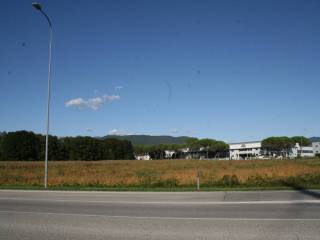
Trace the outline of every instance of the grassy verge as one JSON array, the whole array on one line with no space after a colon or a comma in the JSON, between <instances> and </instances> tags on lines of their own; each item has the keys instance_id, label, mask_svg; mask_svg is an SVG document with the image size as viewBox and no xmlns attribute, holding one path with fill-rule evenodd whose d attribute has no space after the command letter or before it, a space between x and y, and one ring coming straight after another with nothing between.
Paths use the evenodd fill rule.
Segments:
<instances>
[{"instance_id":1,"label":"grassy verge","mask_svg":"<svg viewBox=\"0 0 320 240\"><path fill-rule=\"evenodd\" d=\"M184 186L173 188L146 187L140 186L126 186L120 187L98 186L85 186L69 185L64 186L58 186L50 187L46 190L50 190L75 191L116 191L114 192L120 191L159 192L194 192L198 190L193 186L188 187ZM232 187L209 187L203 186L205 187L200 187L200 192L221 191L251 191L274 190L298 190L295 187L283 186L255 187L246 187L242 186ZM43 186L21 185L0 185L0 189L5 190L45 190ZM320 190L320 185L309 185L303 188L309 189L313 189Z\"/></svg>"},{"instance_id":2,"label":"grassy verge","mask_svg":"<svg viewBox=\"0 0 320 240\"><path fill-rule=\"evenodd\" d=\"M298 160L261 160L239 161L172 160L166 161L49 161L49 189L58 190L136 191L196 191L196 185L198 170L200 175L201 191L256 190L276 190L309 188L320 189L320 159L302 159ZM0 189L43 189L42 185L43 181L43 162L0 162Z\"/></svg>"}]
</instances>

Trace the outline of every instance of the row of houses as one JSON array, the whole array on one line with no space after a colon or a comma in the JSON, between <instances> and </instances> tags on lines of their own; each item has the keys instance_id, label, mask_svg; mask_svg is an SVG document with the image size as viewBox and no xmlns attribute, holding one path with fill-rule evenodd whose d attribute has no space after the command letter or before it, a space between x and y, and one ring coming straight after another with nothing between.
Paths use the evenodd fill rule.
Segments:
<instances>
[{"instance_id":1,"label":"row of houses","mask_svg":"<svg viewBox=\"0 0 320 240\"><path fill-rule=\"evenodd\" d=\"M320 154L320 142L313 142L311 146L301 146L297 142L294 147L285 152L280 156L277 154L266 150L262 148L262 141L253 141L249 142L229 143L229 151L223 152L213 155L212 155L207 151L203 148L195 151L188 148L184 148L179 150L179 158L190 159L210 159L233 160L263 159L278 158L286 158L309 157L313 157L318 154ZM165 150L162 158L169 159L177 158L177 152L170 150ZM144 154L136 154L135 157L138 160L153 160L148 152Z\"/></svg>"}]
</instances>

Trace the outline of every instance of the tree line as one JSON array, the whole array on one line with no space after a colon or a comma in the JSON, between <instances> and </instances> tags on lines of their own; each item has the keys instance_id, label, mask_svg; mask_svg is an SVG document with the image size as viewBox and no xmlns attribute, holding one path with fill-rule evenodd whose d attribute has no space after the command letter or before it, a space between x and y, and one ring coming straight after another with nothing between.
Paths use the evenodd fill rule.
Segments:
<instances>
[{"instance_id":1,"label":"tree line","mask_svg":"<svg viewBox=\"0 0 320 240\"><path fill-rule=\"evenodd\" d=\"M307 138L303 136L297 136L289 138L290 137L283 136L281 137L270 137L263 140L262 143L261 147L265 150L266 150L267 155L288 156L290 152L297 142L300 146L309 146L313 143Z\"/></svg>"},{"instance_id":2,"label":"tree line","mask_svg":"<svg viewBox=\"0 0 320 240\"><path fill-rule=\"evenodd\" d=\"M229 147L225 142L207 138L203 139L193 138L188 138L185 144L168 144L146 145L134 145L134 152L137 154L148 154L153 159L164 159L166 150L170 151L174 151L173 155L169 158L177 159L181 158L185 158L188 153L194 153L194 158L200 157L200 155L204 155L208 158L220 157L228 151ZM187 148L189 150L186 152L182 151Z\"/></svg>"},{"instance_id":3,"label":"tree line","mask_svg":"<svg viewBox=\"0 0 320 240\"><path fill-rule=\"evenodd\" d=\"M66 137L60 138L50 135L49 137L48 160L111 160L130 159L134 159L134 154L133 147L130 141L114 139L99 139L91 137L84 137L80 136L74 137ZM42 160L45 158L45 135L37 134L27 131L15 131L17 132L0 133L0 160L33 160L31 161Z\"/></svg>"},{"instance_id":4,"label":"tree line","mask_svg":"<svg viewBox=\"0 0 320 240\"><path fill-rule=\"evenodd\" d=\"M109 138L105 139L101 139L90 137L84 137L80 136L74 137L66 137L60 138L49 135L49 143L48 156L49 160L107 160L134 159L134 154L149 154L152 159L165 159L165 150L174 151L173 155L169 158L185 158L187 153L182 150L188 148L188 153L202 154L209 158L225 156L228 151L229 147L225 142L207 138L203 139L192 138L188 138L184 144L169 144L147 145L138 145L132 146L131 142L126 140L113 139ZM0 132L0 160L43 160L45 157L45 135L37 134L27 131L17 131L15 132ZM267 138L262 141L262 148L268 155L288 156L292 148L298 143L303 146L307 146L311 145L310 140L302 136L297 136L293 137L271 137Z\"/></svg>"}]
</instances>

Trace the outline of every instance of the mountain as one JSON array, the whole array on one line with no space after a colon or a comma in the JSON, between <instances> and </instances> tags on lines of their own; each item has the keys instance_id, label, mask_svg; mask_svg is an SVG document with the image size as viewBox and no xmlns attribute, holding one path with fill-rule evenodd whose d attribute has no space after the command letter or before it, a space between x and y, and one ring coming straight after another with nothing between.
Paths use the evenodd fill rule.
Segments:
<instances>
[{"instance_id":1,"label":"mountain","mask_svg":"<svg viewBox=\"0 0 320 240\"><path fill-rule=\"evenodd\" d=\"M313 137L309 138L310 141L313 142L320 142L320 137Z\"/></svg>"},{"instance_id":2,"label":"mountain","mask_svg":"<svg viewBox=\"0 0 320 240\"><path fill-rule=\"evenodd\" d=\"M130 141L133 145L148 145L167 144L184 144L189 137L185 136L176 137L170 136L160 136L142 135L108 135L102 138L111 138Z\"/></svg>"}]
</instances>

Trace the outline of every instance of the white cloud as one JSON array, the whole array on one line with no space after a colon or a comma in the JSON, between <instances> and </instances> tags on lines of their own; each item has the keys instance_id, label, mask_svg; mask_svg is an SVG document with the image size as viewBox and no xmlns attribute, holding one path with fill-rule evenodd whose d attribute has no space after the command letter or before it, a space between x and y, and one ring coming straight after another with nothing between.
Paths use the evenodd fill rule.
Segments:
<instances>
[{"instance_id":1,"label":"white cloud","mask_svg":"<svg viewBox=\"0 0 320 240\"><path fill-rule=\"evenodd\" d=\"M115 86L114 90L115 88L115 90L119 90L123 89L123 86Z\"/></svg>"},{"instance_id":2,"label":"white cloud","mask_svg":"<svg viewBox=\"0 0 320 240\"><path fill-rule=\"evenodd\" d=\"M87 100L87 107L92 109L95 110L99 109L104 103L105 102L103 98L99 97L95 97L97 98L92 98Z\"/></svg>"},{"instance_id":3,"label":"white cloud","mask_svg":"<svg viewBox=\"0 0 320 240\"><path fill-rule=\"evenodd\" d=\"M72 99L66 102L65 106L68 107L73 107L73 106L77 107L81 109L86 107L87 104L86 101L81 98L75 98L77 99Z\"/></svg>"},{"instance_id":4,"label":"white cloud","mask_svg":"<svg viewBox=\"0 0 320 240\"><path fill-rule=\"evenodd\" d=\"M90 98L86 100L85 100L82 98L78 98L72 99L66 102L65 106L68 107L76 107L80 109L89 108L95 110L99 109L101 106L107 102L111 102L116 101L120 99L120 96L118 95L105 95L101 97Z\"/></svg>"},{"instance_id":5,"label":"white cloud","mask_svg":"<svg viewBox=\"0 0 320 240\"><path fill-rule=\"evenodd\" d=\"M93 128L86 128L86 130L85 128L86 132L92 132L93 130Z\"/></svg>"},{"instance_id":6,"label":"white cloud","mask_svg":"<svg viewBox=\"0 0 320 240\"><path fill-rule=\"evenodd\" d=\"M118 135L119 131L116 129L112 129L114 130L110 130L109 133L109 134L114 135Z\"/></svg>"},{"instance_id":7,"label":"white cloud","mask_svg":"<svg viewBox=\"0 0 320 240\"><path fill-rule=\"evenodd\" d=\"M108 134L111 135L119 135L117 136L131 135L136 134L131 132L125 131L124 131L116 129L113 129L109 131Z\"/></svg>"},{"instance_id":8,"label":"white cloud","mask_svg":"<svg viewBox=\"0 0 320 240\"><path fill-rule=\"evenodd\" d=\"M121 131L117 129L113 129L109 131L109 134L112 135L120 135L118 136L122 135L126 135L124 131Z\"/></svg>"},{"instance_id":9,"label":"white cloud","mask_svg":"<svg viewBox=\"0 0 320 240\"><path fill-rule=\"evenodd\" d=\"M118 95L104 95L103 98L105 101L109 101L110 102L115 101L120 99L120 96Z\"/></svg>"}]
</instances>

